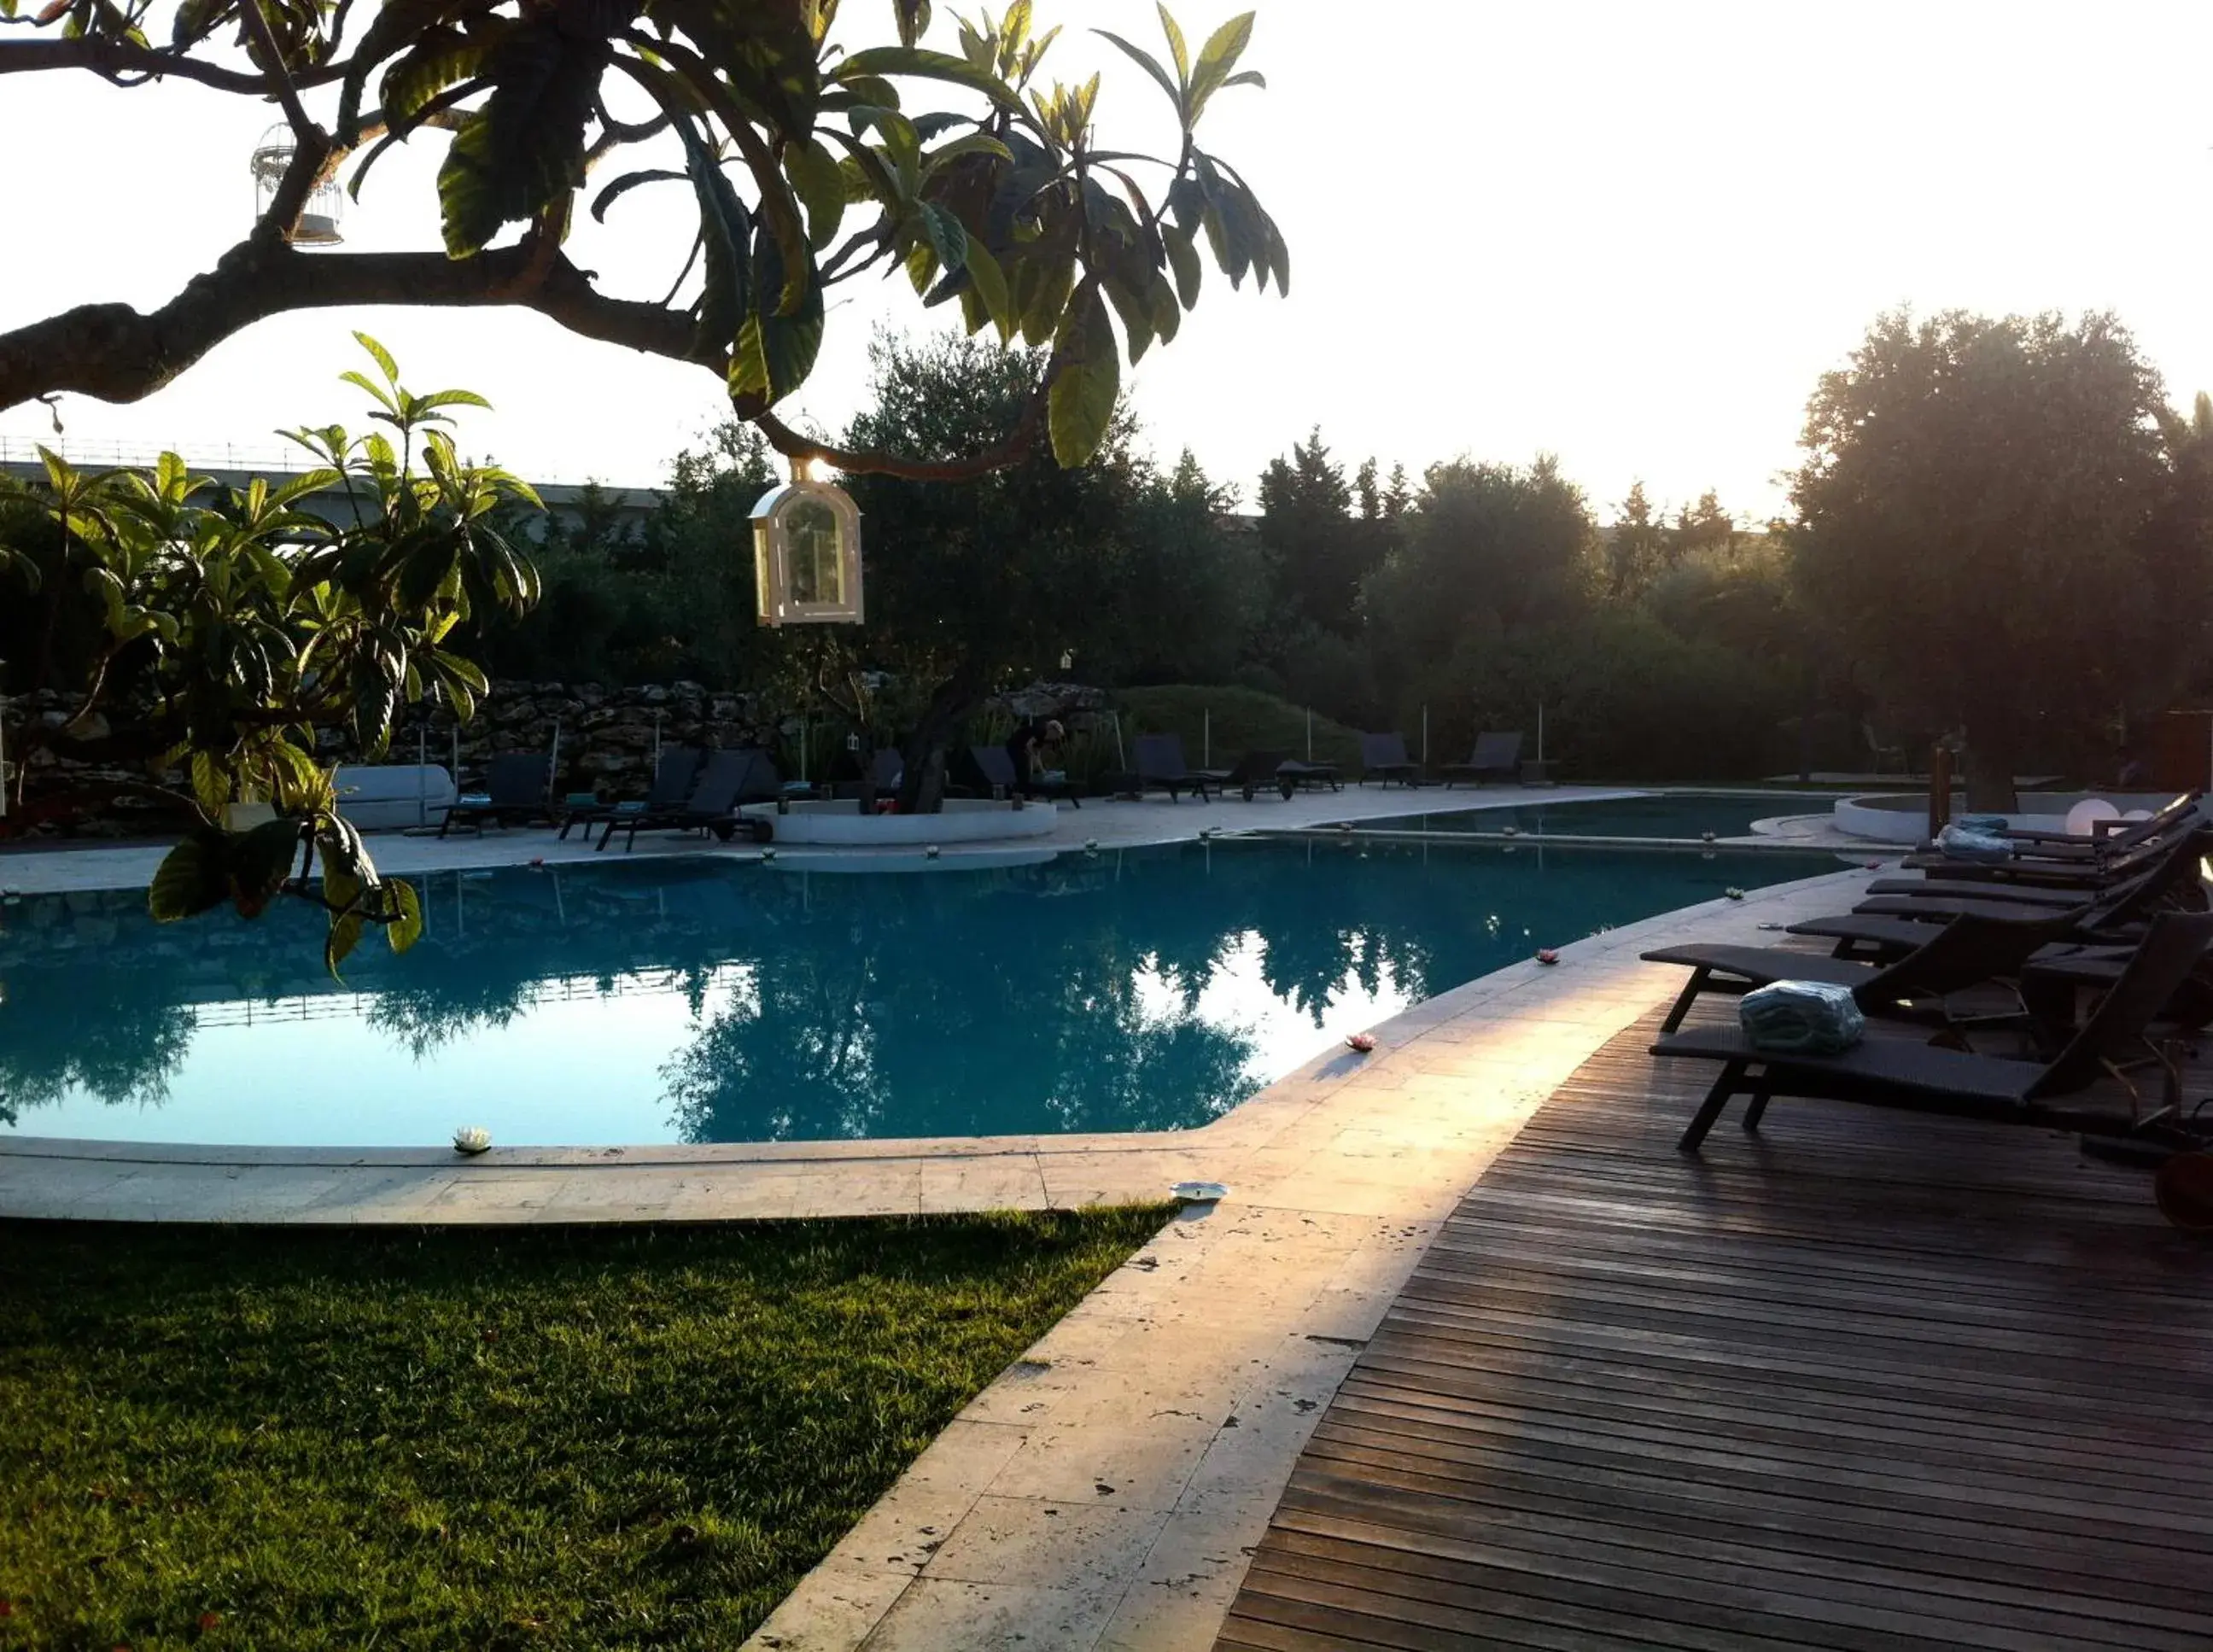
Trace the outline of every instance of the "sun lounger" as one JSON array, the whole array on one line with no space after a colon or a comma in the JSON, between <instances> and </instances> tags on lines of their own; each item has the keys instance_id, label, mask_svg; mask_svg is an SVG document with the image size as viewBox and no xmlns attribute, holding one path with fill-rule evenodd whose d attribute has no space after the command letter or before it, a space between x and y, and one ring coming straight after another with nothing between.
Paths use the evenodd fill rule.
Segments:
<instances>
[{"instance_id":1,"label":"sun lounger","mask_svg":"<svg viewBox=\"0 0 2213 1652\"><path fill-rule=\"evenodd\" d=\"M901 787L904 777L904 761L901 753L895 747L877 748L872 754L869 766L869 784L881 804L887 799L895 797ZM832 789L832 796L838 800L853 800L858 797L863 788L861 779L857 778L836 783Z\"/></svg>"},{"instance_id":2,"label":"sun lounger","mask_svg":"<svg viewBox=\"0 0 2213 1652\"><path fill-rule=\"evenodd\" d=\"M2129 850L2192 822L2204 794L2186 791L2139 821L2115 820L2097 823L2090 832L2051 832L2030 828L2007 828L1994 834L2020 845L2015 854L2025 858L2102 859ZM1926 855L1937 852L1935 843L1923 843L1919 850Z\"/></svg>"},{"instance_id":3,"label":"sun lounger","mask_svg":"<svg viewBox=\"0 0 2213 1652\"><path fill-rule=\"evenodd\" d=\"M2084 853L2102 856L2167 834L2172 831L2203 822L2200 807L2204 794L2192 791L2181 793L2140 820L2115 820L2095 822L2089 832L2052 832L2032 828L2009 828L1997 834L2021 845L2022 855L2061 856Z\"/></svg>"},{"instance_id":4,"label":"sun lounger","mask_svg":"<svg viewBox=\"0 0 2213 1652\"><path fill-rule=\"evenodd\" d=\"M1892 894L1871 897L1847 914L1807 920L1789 925L1789 933L1832 938L1840 942L1839 952L1859 946L1892 952L1917 943L1899 940L1917 926L1942 923L1962 914L2002 919L2043 913L2067 916L2074 934L2087 940L2111 939L2162 905L2178 905L2192 909L2203 905L2198 862L2213 841L2213 828L2198 827L2167 846L2153 865L2106 887L2069 893L1993 887L1972 896Z\"/></svg>"},{"instance_id":5,"label":"sun lounger","mask_svg":"<svg viewBox=\"0 0 2213 1652\"><path fill-rule=\"evenodd\" d=\"M1279 766L1277 772L1279 780L1290 782L1294 790L1304 788L1326 788L1332 792L1341 790L1340 771L1337 765L1313 762L1295 759L1287 760Z\"/></svg>"},{"instance_id":6,"label":"sun lounger","mask_svg":"<svg viewBox=\"0 0 2213 1652\"><path fill-rule=\"evenodd\" d=\"M2034 955L2067 934L2070 925L2064 917L2037 917L2010 920L1964 916L1940 926L1921 925L1926 937L1903 957L1887 965L1814 955L1782 948L1701 943L1661 948L1642 954L1643 960L1688 966L1692 974L1661 1027L1662 1033L1674 1032L1698 998L1710 991L1736 997L1780 980L1807 980L1848 987L1864 1013L1954 1023L1942 1009L1943 996L2001 978L2015 978Z\"/></svg>"},{"instance_id":7,"label":"sun lounger","mask_svg":"<svg viewBox=\"0 0 2213 1652\"><path fill-rule=\"evenodd\" d=\"M1419 784L1420 769L1409 755L1402 735L1394 733L1363 733L1359 735L1362 756L1361 784L1364 784L1373 777L1387 786L1393 778L1410 787Z\"/></svg>"},{"instance_id":8,"label":"sun lounger","mask_svg":"<svg viewBox=\"0 0 2213 1652\"><path fill-rule=\"evenodd\" d=\"M635 837L640 830L708 831L727 842L735 830L737 808L745 802L773 801L781 792L780 777L766 753L757 748L716 750L710 754L691 796L674 807L660 809L641 809L607 821L596 849L604 850L616 829L626 832L625 852L634 847Z\"/></svg>"},{"instance_id":9,"label":"sun lounger","mask_svg":"<svg viewBox=\"0 0 2213 1652\"><path fill-rule=\"evenodd\" d=\"M1276 790L1287 802L1297 789L1298 782L1283 772L1289 756L1280 751L1248 751L1227 770L1197 771L1222 796L1235 790L1246 802L1253 802L1261 790Z\"/></svg>"},{"instance_id":10,"label":"sun lounger","mask_svg":"<svg viewBox=\"0 0 2213 1652\"><path fill-rule=\"evenodd\" d=\"M1078 789L1070 783L1033 780L1025 784L1018 783L1012 757L1003 747L978 745L966 748L971 784L979 781L986 793L1011 799L1018 796L1064 799L1079 809L1082 805Z\"/></svg>"},{"instance_id":11,"label":"sun lounger","mask_svg":"<svg viewBox=\"0 0 2213 1652\"><path fill-rule=\"evenodd\" d=\"M1976 863L1946 856L1933 843L1903 858L1904 868L1980 879L2094 877L2110 874L2153 857L2179 834L2203 828L2198 794L2183 794L2143 820L2122 824L2119 829L2101 835L2051 834L2027 831L2009 831L1999 834L2017 844L2012 860Z\"/></svg>"},{"instance_id":12,"label":"sun lounger","mask_svg":"<svg viewBox=\"0 0 2213 1652\"><path fill-rule=\"evenodd\" d=\"M2191 975L2213 941L2213 913L2167 913L2155 918L2143 943L2098 1007L2052 1061L2039 1063L1962 1052L1902 1039L1869 1039L1838 1056L1820 1058L1754 1049L1739 1027L1701 1029L1665 1036L1651 1047L1654 1056L1718 1061L1722 1069L1678 1143L1682 1151L1695 1153L1731 1098L1748 1097L1744 1128L1756 1131L1770 1100L1777 1095L1853 1101L2057 1128L2122 1133L2130 1123L2110 1112L2091 1113L2053 1107L2051 1100L2080 1092L2105 1075L2109 1066L2144 1056L2143 1032Z\"/></svg>"},{"instance_id":13,"label":"sun lounger","mask_svg":"<svg viewBox=\"0 0 2213 1652\"><path fill-rule=\"evenodd\" d=\"M1887 877L1870 881L1864 893L1867 897L1901 896L1914 899L1978 900L2031 905L2079 905L2097 892L2006 883L1981 882L1969 879Z\"/></svg>"},{"instance_id":14,"label":"sun lounger","mask_svg":"<svg viewBox=\"0 0 2213 1652\"><path fill-rule=\"evenodd\" d=\"M1191 769L1186 762L1180 736L1172 734L1137 735L1134 744L1137 787L1140 794L1148 790L1166 790L1173 802L1180 802L1182 792L1190 791L1203 802L1209 801L1208 789L1211 783L1208 772Z\"/></svg>"},{"instance_id":15,"label":"sun lounger","mask_svg":"<svg viewBox=\"0 0 2213 1652\"><path fill-rule=\"evenodd\" d=\"M1486 732L1478 736L1467 762L1444 765L1441 771L1448 789L1459 778L1469 779L1479 784L1487 778L1513 779L1518 776L1523 735L1520 731Z\"/></svg>"},{"instance_id":16,"label":"sun lounger","mask_svg":"<svg viewBox=\"0 0 2213 1652\"><path fill-rule=\"evenodd\" d=\"M588 838L590 828L642 811L667 811L680 807L692 792L707 756L703 748L675 747L664 750L656 765L647 797L642 801L620 802L565 813L558 836L565 840L572 826L583 826Z\"/></svg>"},{"instance_id":17,"label":"sun lounger","mask_svg":"<svg viewBox=\"0 0 2213 1652\"><path fill-rule=\"evenodd\" d=\"M493 756L488 766L484 793L462 795L447 809L437 835L444 838L455 826L472 826L480 830L485 822L503 826L537 823L552 824L555 818L549 797L552 778L550 757L543 753L512 753Z\"/></svg>"}]
</instances>

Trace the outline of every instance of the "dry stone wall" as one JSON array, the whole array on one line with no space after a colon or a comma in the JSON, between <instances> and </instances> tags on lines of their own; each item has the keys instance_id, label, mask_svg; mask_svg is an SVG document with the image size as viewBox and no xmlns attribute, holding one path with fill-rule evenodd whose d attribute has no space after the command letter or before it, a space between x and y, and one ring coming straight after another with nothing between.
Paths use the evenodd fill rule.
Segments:
<instances>
[{"instance_id":1,"label":"dry stone wall","mask_svg":"<svg viewBox=\"0 0 2213 1652\"><path fill-rule=\"evenodd\" d=\"M386 760L452 766L457 753L463 785L478 781L492 755L511 752L552 751L559 729L559 791L594 791L609 797L643 796L649 784L655 743L729 747L759 744L787 750L800 733L800 718L773 716L759 697L685 680L631 687L497 680L470 722L459 725L442 710L404 713ZM181 771L159 771L123 754L144 744L132 740L130 708L116 707L82 720L54 745L34 751L30 760L28 814L36 818L41 800L106 795L131 784L187 789ZM113 838L156 832L171 826L159 801L123 795L44 823L37 831ZM1103 692L1083 685L1041 683L993 697L985 713L1017 718L1058 713L1082 728L1106 702ZM50 692L10 702L4 708L5 748L11 765L21 753L30 728L58 735L68 723L75 703ZM341 733L326 730L320 755L328 762L355 761L358 756Z\"/></svg>"},{"instance_id":2,"label":"dry stone wall","mask_svg":"<svg viewBox=\"0 0 2213 1652\"><path fill-rule=\"evenodd\" d=\"M452 765L457 753L464 783L478 779L491 755L508 752L552 750L556 728L559 729L559 789L641 796L649 783L656 734L661 743L731 747L771 743L779 731L750 695L714 692L689 681L625 688L497 680L470 722L459 726L442 710L403 717L385 760ZM56 743L39 746L29 757L26 819L39 819L47 801L82 796L105 800L46 821L36 830L84 836L126 836L162 829L166 810L157 799L111 794L118 788L151 784L186 789L186 776L121 755L132 747L128 709L97 713L69 728L72 703L50 693L9 703L4 716L5 750L12 767L34 728ZM326 731L320 754L328 763L358 760L351 742L337 731Z\"/></svg>"},{"instance_id":3,"label":"dry stone wall","mask_svg":"<svg viewBox=\"0 0 2213 1652\"><path fill-rule=\"evenodd\" d=\"M463 778L475 777L492 755L506 752L552 751L558 729L560 786L563 790L596 790L607 795L640 794L649 785L656 738L661 746L734 747L773 743L778 731L753 696L715 692L690 681L625 688L497 680L472 721L456 728L452 718L438 714L404 723L394 738L389 760L451 764L457 743Z\"/></svg>"}]
</instances>

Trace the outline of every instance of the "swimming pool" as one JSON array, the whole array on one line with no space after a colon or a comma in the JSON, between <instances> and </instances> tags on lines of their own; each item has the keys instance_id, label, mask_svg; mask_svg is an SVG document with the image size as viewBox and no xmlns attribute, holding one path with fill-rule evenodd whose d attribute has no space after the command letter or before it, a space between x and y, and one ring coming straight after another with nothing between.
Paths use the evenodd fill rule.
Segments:
<instances>
[{"instance_id":1,"label":"swimming pool","mask_svg":"<svg viewBox=\"0 0 2213 1652\"><path fill-rule=\"evenodd\" d=\"M418 876L428 931L405 958L365 942L339 985L322 973L314 912L287 902L255 924L222 913L172 927L152 924L138 893L29 897L0 911L0 1127L23 1135L265 1145L442 1146L458 1124L483 1124L504 1145L694 1143L1174 1129L1203 1125L1356 1029L1550 944L1746 887L1835 869L1832 858L1425 847L1350 842L1183 844L990 870L825 875L702 857Z\"/></svg>"},{"instance_id":2,"label":"swimming pool","mask_svg":"<svg viewBox=\"0 0 2213 1652\"><path fill-rule=\"evenodd\" d=\"M1708 830L1721 838L1751 836L1753 821L1777 816L1828 812L1835 799L1817 794L1731 794L1667 793L1639 797L1584 802L1518 803L1509 806L1415 814L1360 822L1367 829L1456 832L1501 831L1509 825L1523 834L1564 834L1698 839Z\"/></svg>"}]
</instances>

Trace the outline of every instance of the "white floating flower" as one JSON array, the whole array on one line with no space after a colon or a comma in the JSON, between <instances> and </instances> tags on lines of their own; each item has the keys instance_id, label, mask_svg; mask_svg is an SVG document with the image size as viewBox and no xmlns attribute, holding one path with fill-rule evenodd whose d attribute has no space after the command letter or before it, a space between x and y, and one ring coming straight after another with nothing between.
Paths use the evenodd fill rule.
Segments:
<instances>
[{"instance_id":1,"label":"white floating flower","mask_svg":"<svg viewBox=\"0 0 2213 1652\"><path fill-rule=\"evenodd\" d=\"M456 1152L468 1155L474 1155L485 1152L492 1143L489 1130L477 1125L456 1128L453 1137L453 1144Z\"/></svg>"},{"instance_id":2,"label":"white floating flower","mask_svg":"<svg viewBox=\"0 0 2213 1652\"><path fill-rule=\"evenodd\" d=\"M1725 897L1730 900L1742 901L1746 897L1746 892L1741 887L1730 887L1724 891Z\"/></svg>"},{"instance_id":3,"label":"white floating flower","mask_svg":"<svg viewBox=\"0 0 2213 1652\"><path fill-rule=\"evenodd\" d=\"M933 860L939 857L941 851L940 847L935 844L925 846L924 852L925 857Z\"/></svg>"}]
</instances>

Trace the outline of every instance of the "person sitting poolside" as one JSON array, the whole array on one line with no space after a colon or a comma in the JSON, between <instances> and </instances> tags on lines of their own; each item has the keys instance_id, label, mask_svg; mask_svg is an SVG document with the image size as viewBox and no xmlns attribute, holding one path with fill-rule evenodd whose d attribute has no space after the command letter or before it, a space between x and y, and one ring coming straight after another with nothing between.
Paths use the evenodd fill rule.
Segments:
<instances>
[{"instance_id":1,"label":"person sitting poolside","mask_svg":"<svg viewBox=\"0 0 2213 1652\"><path fill-rule=\"evenodd\" d=\"M1057 718L1029 719L1019 724L1009 737L1005 747L1013 768L1015 792L1020 796L1035 795L1040 789L1046 768L1043 759L1047 749L1057 751L1065 735L1064 726Z\"/></svg>"}]
</instances>

